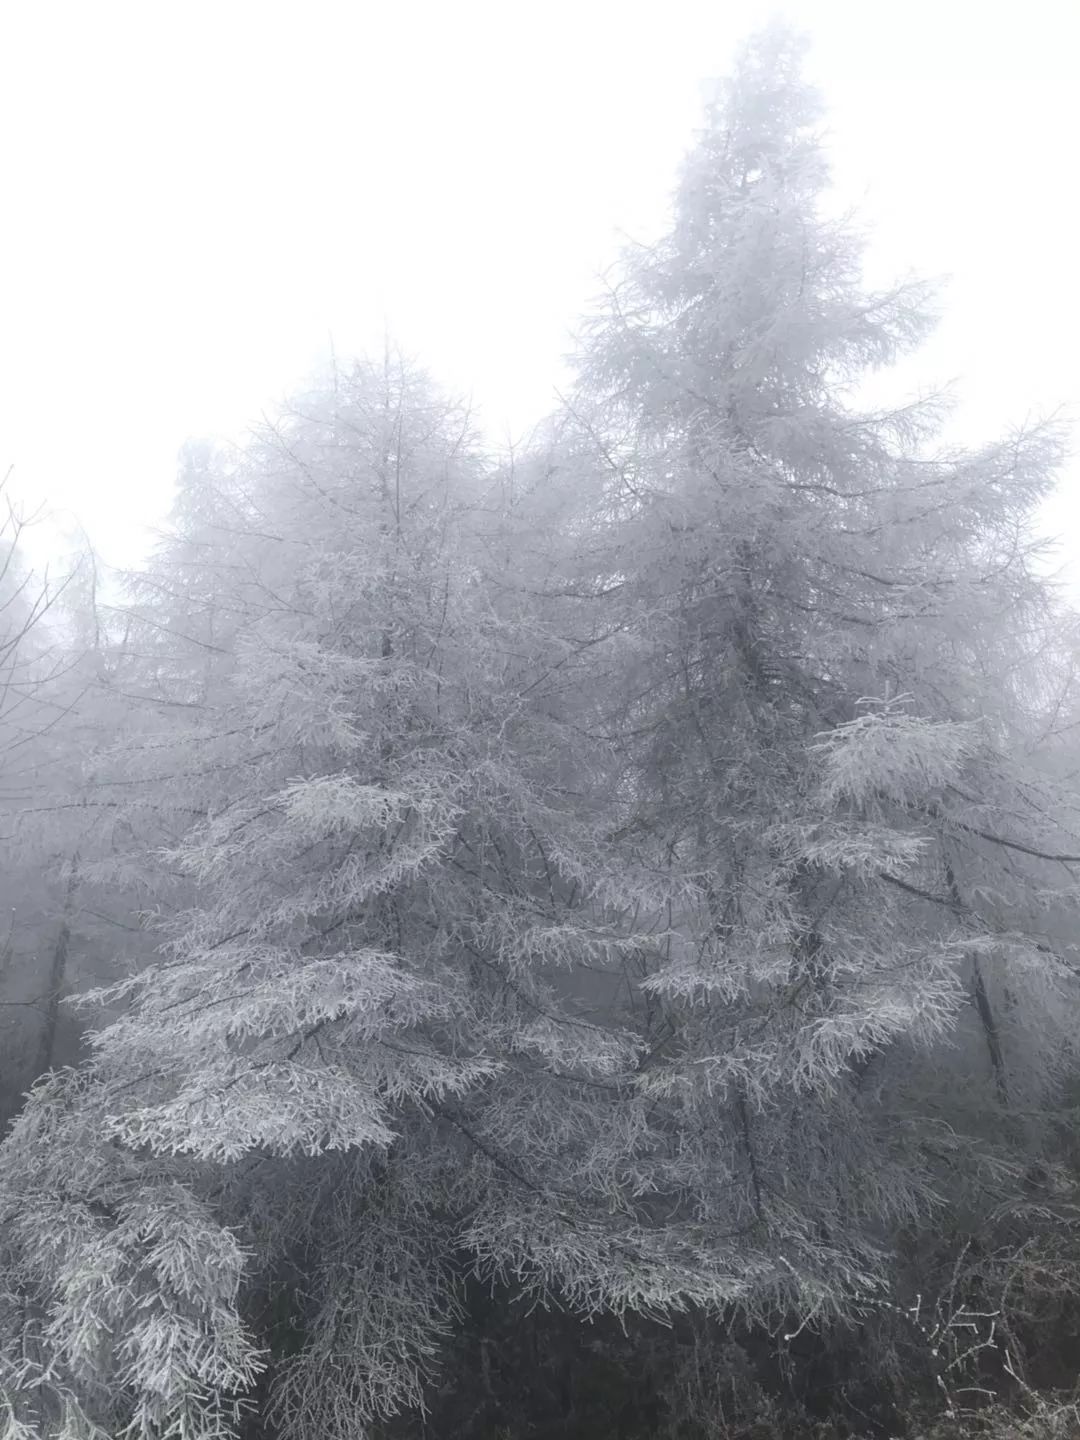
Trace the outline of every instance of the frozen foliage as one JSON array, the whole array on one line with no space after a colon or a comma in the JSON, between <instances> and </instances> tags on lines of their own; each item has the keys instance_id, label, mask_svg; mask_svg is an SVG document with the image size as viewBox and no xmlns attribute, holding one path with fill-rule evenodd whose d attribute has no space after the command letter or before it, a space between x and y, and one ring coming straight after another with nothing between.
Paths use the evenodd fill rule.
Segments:
<instances>
[{"instance_id":1,"label":"frozen foliage","mask_svg":"<svg viewBox=\"0 0 1080 1440\"><path fill-rule=\"evenodd\" d=\"M772 32L749 48L685 167L669 235L631 254L583 336L577 387L530 454L510 467L483 457L468 414L397 356L332 371L236 452L191 447L170 535L127 609L110 683L141 700L91 761L88 808L124 817L91 873L139 899L154 950L133 973L82 998L106 1009L84 1067L47 1077L32 1094L1 1155L3 1439L105 1435L204 1440L233 1433L249 1401L289 1440L343 1440L423 1399L471 1274L583 1311L668 1317L692 1310L802 1325L858 1311L888 1284L897 1236L960 1194L975 1170L1038 1151L1039 1135L1012 1124L1017 1103L1035 1112L1074 1063L1076 965L1061 938L1075 921L1076 805L1056 739L1071 698L1051 593L1035 573L1029 519L1060 454L1052 429L1019 433L973 456L934 450L937 405L867 414L852 382L926 333L923 288L866 294L853 233L818 210L826 169L792 41ZM939 1116L926 1101L945 1053L963 1099Z\"/></svg>"}]
</instances>

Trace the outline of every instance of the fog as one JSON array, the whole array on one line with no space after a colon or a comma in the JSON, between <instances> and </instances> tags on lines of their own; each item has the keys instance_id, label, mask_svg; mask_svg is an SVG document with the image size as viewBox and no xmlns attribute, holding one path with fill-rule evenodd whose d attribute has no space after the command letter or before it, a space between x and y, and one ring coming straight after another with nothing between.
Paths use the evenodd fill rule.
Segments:
<instances>
[{"instance_id":1,"label":"fog","mask_svg":"<svg viewBox=\"0 0 1080 1440\"><path fill-rule=\"evenodd\" d=\"M145 551L147 532L168 505L178 448L188 436L239 432L327 351L380 350L387 330L446 384L472 396L494 440L520 436L551 407L576 322L626 238L649 239L663 227L674 172L699 120L701 81L726 70L737 42L776 6L675 0L663 8L617 0L546 4L198 3L179 5L50 3L5 5L0 21L0 190L4 203L0 303L0 463L21 493L83 523L106 560L129 564ZM813 37L808 72L825 90L838 205L855 205L873 236L869 261L875 279L908 271L949 278L939 334L889 385L892 391L956 381L963 404L955 424L967 439L1077 400L1072 339L1080 317L1071 214L1079 104L1074 78L1080 20L1070 0L880 6L849 0L791 0L779 9ZM1072 538L1079 524L1069 499L1051 509L1047 523Z\"/></svg>"},{"instance_id":2,"label":"fog","mask_svg":"<svg viewBox=\"0 0 1080 1440\"><path fill-rule=\"evenodd\" d=\"M0 357L0 1440L973 1440L1067 1440L1080 1434L1080 511L1073 496L1078 308L1072 221L1078 18L1075 8L796 4L772 22L756 6L182 5L10 5L0 13L3 234Z\"/></svg>"}]
</instances>

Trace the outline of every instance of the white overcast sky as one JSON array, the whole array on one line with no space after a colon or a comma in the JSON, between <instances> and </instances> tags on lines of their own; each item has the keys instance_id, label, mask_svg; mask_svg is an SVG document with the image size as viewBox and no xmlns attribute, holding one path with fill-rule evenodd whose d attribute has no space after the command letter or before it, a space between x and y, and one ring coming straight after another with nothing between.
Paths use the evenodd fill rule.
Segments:
<instances>
[{"instance_id":1,"label":"white overcast sky","mask_svg":"<svg viewBox=\"0 0 1080 1440\"><path fill-rule=\"evenodd\" d=\"M1080 398L1077 143L1080 139L1080 0L648 0L427 0L0 0L0 472L11 464L17 493L79 517L107 561L131 563L168 504L178 448L187 436L237 432L334 344L339 356L378 344L385 325L448 386L473 393L493 433L521 433L550 406L569 332L625 233L646 237L660 228L678 164L698 120L702 80L726 70L739 39L778 12L811 33L810 75L825 90L837 188L874 229L870 267L875 280L910 271L950 276L945 323L902 379L907 386L956 379L965 402L956 424L973 440ZM1080 557L1080 502L1065 494L1049 518Z\"/></svg>"}]
</instances>

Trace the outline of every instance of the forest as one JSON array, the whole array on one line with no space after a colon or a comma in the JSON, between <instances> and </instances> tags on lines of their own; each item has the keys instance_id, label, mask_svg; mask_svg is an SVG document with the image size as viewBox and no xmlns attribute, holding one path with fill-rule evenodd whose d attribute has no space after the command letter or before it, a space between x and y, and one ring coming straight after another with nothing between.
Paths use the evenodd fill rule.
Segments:
<instances>
[{"instance_id":1,"label":"forest","mask_svg":"<svg viewBox=\"0 0 1080 1440\"><path fill-rule=\"evenodd\" d=\"M961 449L947 441L948 397L869 406L866 380L916 348L935 323L935 290L916 280L870 291L858 226L832 214L821 102L803 78L800 42L767 29L715 91L656 244L629 246L578 334L573 383L521 448L497 451L476 414L398 349L323 368L238 444L193 440L183 451L171 518L145 567L118 579L84 552L61 573L29 564L20 509L9 503L0 551L0 944L0 1440L832 1440L910 1437L1058 1440L1080 1432L1080 626L1037 523L1066 459L1067 429L1051 418Z\"/></svg>"}]
</instances>

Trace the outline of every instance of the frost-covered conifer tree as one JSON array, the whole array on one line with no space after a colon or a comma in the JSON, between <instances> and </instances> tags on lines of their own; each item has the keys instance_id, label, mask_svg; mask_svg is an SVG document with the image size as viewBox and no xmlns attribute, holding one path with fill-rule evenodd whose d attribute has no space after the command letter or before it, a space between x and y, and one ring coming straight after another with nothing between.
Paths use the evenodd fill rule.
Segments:
<instances>
[{"instance_id":1,"label":"frost-covered conifer tree","mask_svg":"<svg viewBox=\"0 0 1080 1440\"><path fill-rule=\"evenodd\" d=\"M1047 732L1064 683L1050 655L1063 619L1039 570L1031 517L1052 484L1061 438L1051 426L1019 431L972 454L934 444L943 411L933 400L882 413L860 406L858 381L926 333L927 294L914 283L875 295L861 286L858 238L820 207L826 177L815 96L798 80L798 45L774 31L750 46L734 79L721 88L678 190L673 228L655 246L632 251L585 334L564 465L591 497L582 566L611 621L623 625L621 672L602 729L621 758L618 834L630 866L655 867L671 884L665 925L639 981L660 1015L637 1085L672 1110L694 1212L716 1227L743 1229L733 1248L754 1251L762 1278L777 1264L790 1270L803 1304L828 1306L881 1271L892 1235L972 1174L994 1138L1010 1161L1037 1139L1011 1112L1040 1101L1074 1059L1077 982L1068 933L1075 924L1076 790L1056 779Z\"/></svg>"},{"instance_id":2,"label":"frost-covered conifer tree","mask_svg":"<svg viewBox=\"0 0 1080 1440\"><path fill-rule=\"evenodd\" d=\"M74 600L92 584L93 560L88 553L33 568L27 553L28 532L38 516L21 513L4 480L0 482L0 876L0 1115L5 1121L19 1105L21 1092L64 1052L70 1054L74 1029L61 1012L59 1000L67 985L72 909L83 826L61 792L74 766L81 705L94 678L87 637L74 620Z\"/></svg>"},{"instance_id":3,"label":"frost-covered conifer tree","mask_svg":"<svg viewBox=\"0 0 1080 1440\"><path fill-rule=\"evenodd\" d=\"M595 1273L575 1265L574 1236L594 1249L607 1195L576 1181L597 1142L608 1189L623 1155L621 1137L588 1102L636 1053L629 1031L588 1018L589 998L561 992L552 977L616 944L588 895L604 826L599 786L558 702L585 642L534 612L506 546L514 508L484 479L469 418L398 362L333 374L235 454L189 456L175 528L132 606L121 667L127 692L142 696L129 726L92 761L96 786L145 839L148 807L159 829L157 932L163 955L99 997L112 1009L87 1071L43 1083L5 1146L6 1271L38 1298L4 1311L12 1425L133 1427L133 1433L216 1434L271 1355L260 1398L286 1434L353 1434L355 1424L419 1400L423 1376L458 1302L462 1249L499 1264L534 1211L548 1278L565 1273L591 1292ZM636 1283L609 1260L605 1294ZM243 1243L253 1252L248 1291L240 1292ZM154 867L141 864L139 888L154 889Z\"/></svg>"}]
</instances>

